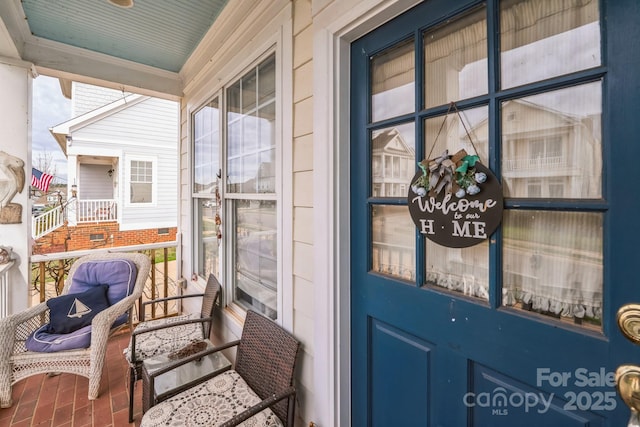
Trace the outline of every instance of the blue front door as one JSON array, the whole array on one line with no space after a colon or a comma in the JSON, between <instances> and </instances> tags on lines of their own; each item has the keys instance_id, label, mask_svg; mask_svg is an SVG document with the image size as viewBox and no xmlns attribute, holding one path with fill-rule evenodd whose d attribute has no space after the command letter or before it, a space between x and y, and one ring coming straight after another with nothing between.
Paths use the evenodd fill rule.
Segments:
<instances>
[{"instance_id":1,"label":"blue front door","mask_svg":"<svg viewBox=\"0 0 640 427\"><path fill-rule=\"evenodd\" d=\"M640 8L635 0L487 0L428 0L351 44L351 381L353 426L625 426L630 412L616 393L613 375L619 364L640 362L640 349L622 336L616 323L616 313L622 305L640 300L636 270L640 260L636 219L640 210L637 173L640 156L639 84L636 70L640 70ZM415 178L419 162L453 155L464 149L494 174L504 200L500 226L485 237L474 213L460 208L457 233L476 240L467 246L434 242L426 228L418 229L409 214L408 200L416 197ZM462 183L450 187L452 195Z\"/></svg>"}]
</instances>

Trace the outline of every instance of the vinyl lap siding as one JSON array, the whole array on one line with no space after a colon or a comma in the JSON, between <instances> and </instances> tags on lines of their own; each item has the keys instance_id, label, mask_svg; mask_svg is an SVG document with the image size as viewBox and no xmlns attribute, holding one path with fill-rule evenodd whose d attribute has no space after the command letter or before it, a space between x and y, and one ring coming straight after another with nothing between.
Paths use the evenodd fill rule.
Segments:
<instances>
[{"instance_id":1,"label":"vinyl lap siding","mask_svg":"<svg viewBox=\"0 0 640 427\"><path fill-rule=\"evenodd\" d=\"M304 343L302 353L303 365L314 366L314 308L313 297L314 293L313 272L314 263L305 261L313 258L313 229L307 225L313 223L313 61L312 20L310 3L304 0L296 0L293 5L294 9L293 34L294 41L293 64L293 109L294 113L293 130L293 234L292 250L293 256L294 334L302 339ZM300 399L301 411L305 421L317 420L314 404L314 384L313 369L303 370L299 378L300 390L305 399Z\"/></svg>"},{"instance_id":2,"label":"vinyl lap siding","mask_svg":"<svg viewBox=\"0 0 640 427\"><path fill-rule=\"evenodd\" d=\"M122 98L123 92L118 90L101 87L82 83L74 82L72 96L72 117L76 117L83 114L101 107ZM126 92L125 95L130 93Z\"/></svg>"},{"instance_id":3,"label":"vinyl lap siding","mask_svg":"<svg viewBox=\"0 0 640 427\"><path fill-rule=\"evenodd\" d=\"M177 226L178 204L178 104L174 102L158 99L150 99L129 108L130 114L126 117L132 121L128 127L132 130L132 135L139 145L135 149L127 150L122 168L129 168L130 160L150 160L155 163L154 174L155 189L153 202L149 205L137 205L128 203L128 188L123 187L121 193L126 199L124 205L122 221L122 228L149 228L148 225L152 219L154 227L173 227ZM130 171L123 171L127 177ZM136 122L140 126L133 126ZM148 125L153 122L153 126Z\"/></svg>"},{"instance_id":4,"label":"vinyl lap siding","mask_svg":"<svg viewBox=\"0 0 640 427\"><path fill-rule=\"evenodd\" d=\"M95 121L74 132L73 149L80 155L89 155L111 156L116 158L118 176L114 175L120 207L119 212L120 226L122 230L127 230L163 227L176 227L177 221L178 136L179 105L175 102L147 97L139 97L125 105L121 109ZM153 203L148 204L129 204L129 188L130 161L132 160L153 161L155 190Z\"/></svg>"},{"instance_id":5,"label":"vinyl lap siding","mask_svg":"<svg viewBox=\"0 0 640 427\"><path fill-rule=\"evenodd\" d=\"M99 120L87 126L79 132L74 133L74 140L76 136L89 141L99 141L111 144L116 143L123 146L170 147L177 150L178 126L178 107L175 102L150 98L141 98L139 101L127 106L122 110Z\"/></svg>"}]
</instances>

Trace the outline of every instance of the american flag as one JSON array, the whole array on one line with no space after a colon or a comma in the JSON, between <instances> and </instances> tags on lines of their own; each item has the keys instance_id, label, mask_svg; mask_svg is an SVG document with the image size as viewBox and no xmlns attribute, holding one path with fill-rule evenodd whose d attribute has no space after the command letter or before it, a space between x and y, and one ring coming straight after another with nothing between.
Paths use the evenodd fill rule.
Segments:
<instances>
[{"instance_id":1,"label":"american flag","mask_svg":"<svg viewBox=\"0 0 640 427\"><path fill-rule=\"evenodd\" d=\"M54 176L44 173L34 168L32 168L31 186L35 187L39 189L44 192L47 192L50 183L54 177Z\"/></svg>"}]
</instances>

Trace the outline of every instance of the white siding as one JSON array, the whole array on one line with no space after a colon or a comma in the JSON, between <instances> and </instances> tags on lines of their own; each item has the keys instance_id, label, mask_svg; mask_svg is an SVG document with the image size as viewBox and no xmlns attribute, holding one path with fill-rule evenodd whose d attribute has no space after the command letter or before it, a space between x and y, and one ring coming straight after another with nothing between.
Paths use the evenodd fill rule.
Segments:
<instances>
[{"instance_id":1,"label":"white siding","mask_svg":"<svg viewBox=\"0 0 640 427\"><path fill-rule=\"evenodd\" d=\"M121 110L85 126L80 130L73 132L74 145L77 140L95 143L104 143L111 147L129 147L166 148L177 149L178 131L177 123L178 117L178 108L176 102L153 98L143 97L138 101L123 106Z\"/></svg>"},{"instance_id":2,"label":"white siding","mask_svg":"<svg viewBox=\"0 0 640 427\"><path fill-rule=\"evenodd\" d=\"M105 115L91 119L76 129L72 129L73 140L68 150L69 157L78 156L81 163L101 163L105 170L110 169L104 163L114 164L113 186L115 191L111 197L118 197L120 230L146 229L152 227L175 227L177 223L178 207L177 188L178 166L178 103L171 101L147 97L141 97ZM128 202L129 186L129 163L131 159L152 161L154 165L154 201L149 204L132 205ZM84 184L81 180L79 190L84 199L82 188Z\"/></svg>"},{"instance_id":3,"label":"white siding","mask_svg":"<svg viewBox=\"0 0 640 427\"><path fill-rule=\"evenodd\" d=\"M92 85L74 82L72 89L72 117L76 117L83 114L94 110L105 105L122 98L125 95L130 94L116 90Z\"/></svg>"}]
</instances>

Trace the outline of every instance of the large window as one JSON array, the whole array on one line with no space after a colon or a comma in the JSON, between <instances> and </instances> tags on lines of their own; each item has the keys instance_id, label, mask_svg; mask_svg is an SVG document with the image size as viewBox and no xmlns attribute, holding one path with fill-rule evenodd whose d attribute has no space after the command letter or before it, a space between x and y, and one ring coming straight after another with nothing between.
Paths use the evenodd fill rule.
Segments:
<instances>
[{"instance_id":1,"label":"large window","mask_svg":"<svg viewBox=\"0 0 640 427\"><path fill-rule=\"evenodd\" d=\"M195 270L204 278L211 272L224 277L228 292L227 303L242 309L253 309L275 319L278 313L278 210L278 169L276 126L276 65L274 54L225 86L219 95L193 115L193 188L195 235Z\"/></svg>"}]
</instances>

